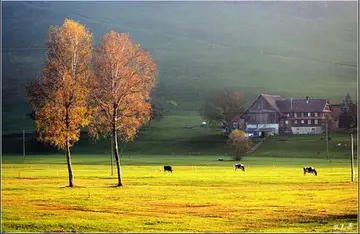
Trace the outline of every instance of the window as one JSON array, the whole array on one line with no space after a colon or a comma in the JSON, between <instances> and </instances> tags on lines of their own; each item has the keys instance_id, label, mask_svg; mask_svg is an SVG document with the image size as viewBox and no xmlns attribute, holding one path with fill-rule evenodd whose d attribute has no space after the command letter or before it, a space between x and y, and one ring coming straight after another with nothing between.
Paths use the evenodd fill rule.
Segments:
<instances>
[{"instance_id":1,"label":"window","mask_svg":"<svg viewBox=\"0 0 360 234\"><path fill-rule=\"evenodd\" d=\"M297 113L294 113L294 117L297 117Z\"/></svg>"},{"instance_id":2,"label":"window","mask_svg":"<svg viewBox=\"0 0 360 234\"><path fill-rule=\"evenodd\" d=\"M288 124L290 122L287 120L285 120L285 124Z\"/></svg>"},{"instance_id":3,"label":"window","mask_svg":"<svg viewBox=\"0 0 360 234\"><path fill-rule=\"evenodd\" d=\"M286 116L289 117L290 117L290 113L287 113Z\"/></svg>"},{"instance_id":4,"label":"window","mask_svg":"<svg viewBox=\"0 0 360 234\"><path fill-rule=\"evenodd\" d=\"M298 124L298 121L296 120L294 120L294 124Z\"/></svg>"},{"instance_id":5,"label":"window","mask_svg":"<svg viewBox=\"0 0 360 234\"><path fill-rule=\"evenodd\" d=\"M302 111L301 113L301 117L304 117L304 113Z\"/></svg>"},{"instance_id":6,"label":"window","mask_svg":"<svg viewBox=\"0 0 360 234\"><path fill-rule=\"evenodd\" d=\"M308 116L309 117L311 117L311 113L309 111Z\"/></svg>"},{"instance_id":7,"label":"window","mask_svg":"<svg viewBox=\"0 0 360 234\"><path fill-rule=\"evenodd\" d=\"M238 123L234 122L233 123L233 127L234 129L239 128Z\"/></svg>"},{"instance_id":8,"label":"window","mask_svg":"<svg viewBox=\"0 0 360 234\"><path fill-rule=\"evenodd\" d=\"M318 124L318 120L316 118L314 121L314 124Z\"/></svg>"},{"instance_id":9,"label":"window","mask_svg":"<svg viewBox=\"0 0 360 234\"><path fill-rule=\"evenodd\" d=\"M301 124L304 124L304 120L301 120Z\"/></svg>"},{"instance_id":10,"label":"window","mask_svg":"<svg viewBox=\"0 0 360 234\"><path fill-rule=\"evenodd\" d=\"M311 123L311 120L308 120L308 125L312 124Z\"/></svg>"},{"instance_id":11,"label":"window","mask_svg":"<svg viewBox=\"0 0 360 234\"><path fill-rule=\"evenodd\" d=\"M314 116L317 117L318 115L317 111L316 113L315 111Z\"/></svg>"}]
</instances>

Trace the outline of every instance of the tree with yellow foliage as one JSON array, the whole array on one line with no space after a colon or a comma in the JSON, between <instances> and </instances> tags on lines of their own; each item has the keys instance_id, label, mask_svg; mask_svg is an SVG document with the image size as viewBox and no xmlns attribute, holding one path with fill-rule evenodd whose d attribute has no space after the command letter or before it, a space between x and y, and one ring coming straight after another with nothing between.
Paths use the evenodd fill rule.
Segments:
<instances>
[{"instance_id":1,"label":"tree with yellow foliage","mask_svg":"<svg viewBox=\"0 0 360 234\"><path fill-rule=\"evenodd\" d=\"M50 28L46 45L47 53L47 58L46 65L39 78L33 80L27 88L27 94L33 109L35 120L35 126L40 140L65 151L66 155L69 178L69 187L74 187L74 181L71 163L71 159L70 148L79 140L81 127L86 127L89 123L89 119L87 103L89 92L89 78L91 74L90 64L91 60L92 42L92 35L83 25L70 19L66 19L61 27L55 26Z\"/></svg>"},{"instance_id":2,"label":"tree with yellow foliage","mask_svg":"<svg viewBox=\"0 0 360 234\"><path fill-rule=\"evenodd\" d=\"M100 136L111 137L114 147L114 153L116 161L117 169L118 182L117 186L122 186L122 180L119 156L119 152L118 139L125 141L131 141L134 137L141 126L149 121L151 112L151 105L149 101L150 90L155 86L156 80L156 65L148 53L143 50L139 45L132 42L129 34L121 34L113 31L106 34L94 52L93 60L96 76L95 80L90 83L93 85L92 98L92 105L94 108L92 123L89 128L90 134L97 138Z\"/></svg>"},{"instance_id":3,"label":"tree with yellow foliage","mask_svg":"<svg viewBox=\"0 0 360 234\"><path fill-rule=\"evenodd\" d=\"M234 160L240 160L245 156L251 153L252 149L252 143L250 139L246 136L245 132L237 129L230 133L229 138L227 142L227 145Z\"/></svg>"}]
</instances>

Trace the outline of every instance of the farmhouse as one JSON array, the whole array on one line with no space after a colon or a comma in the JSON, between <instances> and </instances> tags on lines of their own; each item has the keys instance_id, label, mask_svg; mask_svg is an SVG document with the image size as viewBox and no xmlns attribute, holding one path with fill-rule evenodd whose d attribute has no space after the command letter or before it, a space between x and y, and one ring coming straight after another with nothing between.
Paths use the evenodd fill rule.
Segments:
<instances>
[{"instance_id":1,"label":"farmhouse","mask_svg":"<svg viewBox=\"0 0 360 234\"><path fill-rule=\"evenodd\" d=\"M233 128L243 119L245 122L244 128L246 132L256 134L254 135L275 134L319 134L323 131L323 127L326 115L332 115L331 104L325 99L311 98L307 97L302 99L285 99L278 95L261 94L245 112L236 116L233 120Z\"/></svg>"}]
</instances>

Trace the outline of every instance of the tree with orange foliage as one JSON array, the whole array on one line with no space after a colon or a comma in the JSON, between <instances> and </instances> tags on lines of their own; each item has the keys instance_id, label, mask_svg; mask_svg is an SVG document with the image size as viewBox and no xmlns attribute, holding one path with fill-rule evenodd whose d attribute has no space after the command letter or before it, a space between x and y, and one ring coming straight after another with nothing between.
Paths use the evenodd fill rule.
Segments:
<instances>
[{"instance_id":1,"label":"tree with orange foliage","mask_svg":"<svg viewBox=\"0 0 360 234\"><path fill-rule=\"evenodd\" d=\"M229 152L234 160L241 160L244 156L249 155L252 151L252 143L250 139L246 136L245 132L237 129L230 133L229 138L227 142L227 147L228 145Z\"/></svg>"},{"instance_id":2,"label":"tree with orange foliage","mask_svg":"<svg viewBox=\"0 0 360 234\"><path fill-rule=\"evenodd\" d=\"M117 169L118 182L117 186L122 186L122 180L119 157L119 150L118 141L119 137L122 141L131 141L136 134L138 129L145 123L147 123L150 117L151 104L148 102L151 89L155 86L156 80L156 65L148 53L143 50L138 44L134 44L128 34L121 34L113 31L106 34L94 52L93 60L96 76L95 80L90 83L93 85L92 97L94 110L92 123L89 128L90 134L97 138L100 136L111 137L114 147L114 153L116 161Z\"/></svg>"},{"instance_id":3,"label":"tree with orange foliage","mask_svg":"<svg viewBox=\"0 0 360 234\"><path fill-rule=\"evenodd\" d=\"M67 19L61 27L50 27L46 46L47 50L47 58L46 65L40 77L33 80L27 88L27 94L33 109L36 129L39 134L39 139L44 142L55 146L60 149L64 150L66 154L69 178L69 187L74 187L74 182L71 161L70 148L79 140L81 127L86 127L89 123L89 119L87 101L89 94L89 78L91 74L90 66L92 46L92 35L84 26L77 22Z\"/></svg>"}]
</instances>

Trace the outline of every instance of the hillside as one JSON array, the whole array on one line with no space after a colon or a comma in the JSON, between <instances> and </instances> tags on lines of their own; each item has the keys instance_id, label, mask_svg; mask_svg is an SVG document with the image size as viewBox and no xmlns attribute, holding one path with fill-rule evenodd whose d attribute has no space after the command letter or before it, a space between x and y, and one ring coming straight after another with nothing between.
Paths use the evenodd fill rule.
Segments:
<instances>
[{"instance_id":1,"label":"hillside","mask_svg":"<svg viewBox=\"0 0 360 234\"><path fill-rule=\"evenodd\" d=\"M196 114L199 104L212 90L223 87L231 87L241 89L245 92L248 104L261 93L274 93L296 98L307 96L329 98L332 103L339 103L348 91L355 97L356 85L356 2L124 2L3 2L3 134L19 132L23 129L32 130L31 121L26 119L25 114L31 110L25 97L24 88L28 81L39 73L46 57L44 47L47 31L50 25L60 25L66 17L77 20L88 27L94 36L94 45L107 31L114 30L130 33L135 41L149 51L157 62L159 71L157 92L159 96L179 102L178 115Z\"/></svg>"},{"instance_id":2,"label":"hillside","mask_svg":"<svg viewBox=\"0 0 360 234\"><path fill-rule=\"evenodd\" d=\"M219 130L215 128L200 128L201 119L194 114L189 116L175 115L169 116L160 122L154 122L151 128L142 130L135 141L122 145L123 149L123 154L126 159L132 155L173 156L202 156L211 155L215 158L222 157L226 159L231 159L227 156L226 143L227 137L222 136ZM298 135L269 137L264 142L249 158L265 157L270 158L288 158L291 162L291 158L309 158L326 159L326 144L324 134L320 135ZM81 135L81 140L72 148L72 152L76 155L86 155L90 152L100 158L108 158L111 153L110 141L102 139L96 143L85 133ZM348 134L344 133L331 133L329 144L329 158L346 160L350 159L350 138ZM41 158L45 157L45 155L59 153L63 159L63 152L59 151L51 147L47 147L36 141L33 135L29 134L26 137L26 155L37 155L42 154ZM22 134L10 135L3 138L3 153L7 155L9 154L20 156L14 158L22 158ZM337 147L338 142L342 144L342 147ZM258 141L255 137L254 142Z\"/></svg>"}]
</instances>

